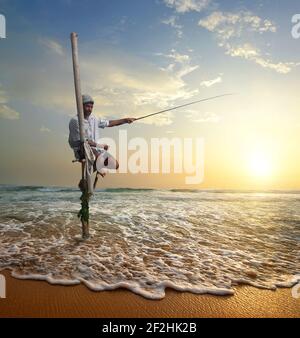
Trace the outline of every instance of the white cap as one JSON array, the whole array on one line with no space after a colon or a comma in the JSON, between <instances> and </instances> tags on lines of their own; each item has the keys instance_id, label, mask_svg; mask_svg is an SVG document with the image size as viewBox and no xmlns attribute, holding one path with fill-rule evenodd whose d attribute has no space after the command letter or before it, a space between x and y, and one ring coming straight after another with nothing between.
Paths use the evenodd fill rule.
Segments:
<instances>
[{"instance_id":1,"label":"white cap","mask_svg":"<svg viewBox=\"0 0 300 338\"><path fill-rule=\"evenodd\" d=\"M92 97L89 95L85 94L83 95L82 96L82 100L83 104L90 103L94 103L94 101Z\"/></svg>"}]
</instances>

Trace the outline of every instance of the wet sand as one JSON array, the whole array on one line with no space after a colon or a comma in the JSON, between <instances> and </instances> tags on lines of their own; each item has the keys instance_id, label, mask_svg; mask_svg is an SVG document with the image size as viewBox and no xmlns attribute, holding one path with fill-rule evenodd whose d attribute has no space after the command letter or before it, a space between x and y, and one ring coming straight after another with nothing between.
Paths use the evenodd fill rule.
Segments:
<instances>
[{"instance_id":1,"label":"wet sand","mask_svg":"<svg viewBox=\"0 0 300 338\"><path fill-rule=\"evenodd\" d=\"M10 270L0 272L6 279L6 299L0 299L0 317L88 317L111 318L145 318L150 317L159 318L186 317L184 318L208 317L300 317L300 300L292 297L291 289L278 289L274 291L259 289L248 286L240 286L235 289L235 295L231 296L197 295L189 293L183 293L168 289L165 298L161 300L148 300L129 291L122 289L112 291L94 292L82 285L72 286L65 286L51 285L44 281L20 280L10 277Z\"/></svg>"}]
</instances>

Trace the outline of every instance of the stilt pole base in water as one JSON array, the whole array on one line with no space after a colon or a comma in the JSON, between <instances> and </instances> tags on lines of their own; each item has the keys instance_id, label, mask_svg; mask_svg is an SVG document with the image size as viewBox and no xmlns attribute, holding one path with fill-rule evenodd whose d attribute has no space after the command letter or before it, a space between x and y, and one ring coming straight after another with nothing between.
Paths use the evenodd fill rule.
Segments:
<instances>
[{"instance_id":1,"label":"stilt pole base in water","mask_svg":"<svg viewBox=\"0 0 300 338\"><path fill-rule=\"evenodd\" d=\"M84 189L80 198L81 200L81 208L78 214L78 217L80 217L82 225L82 237L86 239L87 238L89 238L89 195L87 189ZM86 182L85 179L84 182ZM85 184L84 184L85 186L87 185ZM81 182L83 181L82 179Z\"/></svg>"},{"instance_id":2,"label":"stilt pole base in water","mask_svg":"<svg viewBox=\"0 0 300 338\"><path fill-rule=\"evenodd\" d=\"M90 237L89 232L89 223L84 221L82 221L82 238L84 239L88 239Z\"/></svg>"},{"instance_id":3,"label":"stilt pole base in water","mask_svg":"<svg viewBox=\"0 0 300 338\"><path fill-rule=\"evenodd\" d=\"M82 225L82 238L85 239L89 238L89 201L90 195L88 192L88 185L86 179L84 179L84 169L85 163L82 163L82 178L79 183L79 187L82 192L82 194L80 198L81 202L81 208L78 214L78 217L80 217Z\"/></svg>"}]
</instances>

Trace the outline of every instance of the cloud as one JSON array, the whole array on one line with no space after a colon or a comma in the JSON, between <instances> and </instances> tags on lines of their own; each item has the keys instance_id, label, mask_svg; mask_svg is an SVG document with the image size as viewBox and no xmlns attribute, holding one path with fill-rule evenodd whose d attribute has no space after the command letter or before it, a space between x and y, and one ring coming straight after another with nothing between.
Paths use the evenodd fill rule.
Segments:
<instances>
[{"instance_id":1,"label":"cloud","mask_svg":"<svg viewBox=\"0 0 300 338\"><path fill-rule=\"evenodd\" d=\"M107 113L127 115L126 111L130 111L130 114L145 115L164 108L170 106L174 100L181 99L186 99L196 94L187 88L184 82L175 76L162 71L158 69L151 74L144 71L144 74L128 74L128 70L124 69L115 71L108 76L106 83L99 86L95 85L92 90L95 96L95 100ZM140 121L143 123L150 124L154 123L160 125L171 123L172 114L167 114L164 116L158 116Z\"/></svg>"},{"instance_id":2,"label":"cloud","mask_svg":"<svg viewBox=\"0 0 300 338\"><path fill-rule=\"evenodd\" d=\"M175 16L171 16L170 18L163 20L162 21L163 24L169 25L175 29L177 34L178 38L182 38L183 34L182 27L183 29L183 26L176 23L177 17Z\"/></svg>"},{"instance_id":3,"label":"cloud","mask_svg":"<svg viewBox=\"0 0 300 338\"><path fill-rule=\"evenodd\" d=\"M19 119L20 115L19 112L16 111L9 107L7 104L9 100L8 94L7 93L3 88L1 84L0 85L0 117L5 119L16 120L14 119Z\"/></svg>"},{"instance_id":4,"label":"cloud","mask_svg":"<svg viewBox=\"0 0 300 338\"><path fill-rule=\"evenodd\" d=\"M277 29L275 23L267 19L263 19L249 11L241 11L236 13L228 12L215 11L205 18L200 20L197 24L200 26L215 34L219 46L225 49L225 53L233 57L239 57L254 62L264 68L270 69L282 74L286 74L290 72L292 68L300 64L291 62L275 62L261 52L262 51L249 43L240 43L241 39L249 37L252 33L262 34L267 32L271 33L275 33Z\"/></svg>"},{"instance_id":5,"label":"cloud","mask_svg":"<svg viewBox=\"0 0 300 338\"><path fill-rule=\"evenodd\" d=\"M0 117L7 119L13 120L18 119L19 119L20 114L16 111L4 104L0 104Z\"/></svg>"},{"instance_id":6,"label":"cloud","mask_svg":"<svg viewBox=\"0 0 300 338\"><path fill-rule=\"evenodd\" d=\"M203 81L199 84L202 86L206 87L210 87L214 85L214 84L221 83L222 81L222 80L221 76L217 77L217 78L210 80Z\"/></svg>"},{"instance_id":7,"label":"cloud","mask_svg":"<svg viewBox=\"0 0 300 338\"><path fill-rule=\"evenodd\" d=\"M193 110L188 110L186 115L187 117L191 122L200 123L208 122L212 123L216 123L220 122L220 117L216 114L212 112L200 112Z\"/></svg>"},{"instance_id":8,"label":"cloud","mask_svg":"<svg viewBox=\"0 0 300 338\"><path fill-rule=\"evenodd\" d=\"M48 128L44 126L43 125L40 129L40 132L44 133L44 132L48 133L52 131Z\"/></svg>"},{"instance_id":9,"label":"cloud","mask_svg":"<svg viewBox=\"0 0 300 338\"><path fill-rule=\"evenodd\" d=\"M200 12L204 9L208 7L208 6L211 2L211 0L164 0L164 2L168 7L173 8L179 13L185 13L191 11L195 11Z\"/></svg>"},{"instance_id":10,"label":"cloud","mask_svg":"<svg viewBox=\"0 0 300 338\"><path fill-rule=\"evenodd\" d=\"M98 55L104 56L102 51L98 53L92 53L88 56L82 58L81 66L82 74L90 74L85 80L85 91L91 93L95 98L95 108L99 111L98 107L105 112L105 116L123 116L127 115L138 116L145 115L172 106L175 100L185 100L197 94L198 90L193 90L188 87L183 77L198 67L190 64L190 60L189 56L178 53L173 49L168 54L159 53L155 54L172 62L165 68L151 64L144 60L132 55L125 55L123 51L119 57L109 55L109 59L101 60ZM162 125L172 123L173 114L158 115L141 121L141 123Z\"/></svg>"},{"instance_id":11,"label":"cloud","mask_svg":"<svg viewBox=\"0 0 300 338\"><path fill-rule=\"evenodd\" d=\"M112 118L119 118L127 116L139 116L157 111L173 105L175 100L183 100L188 99L198 93L189 87L183 78L198 67L191 63L189 56L172 51L163 60L157 58L157 64L113 46L101 46L92 42L87 42L81 50L80 58L81 87L83 92L88 93L95 98L94 115ZM66 54L60 57L59 62L49 53L44 53L43 45L37 44L32 40L28 46L34 50L36 58L28 60L25 68L23 63L18 62L19 57L12 60L7 60L6 67L0 64L0 73L10 77L13 87L13 93L19 100L23 100L42 109L50 109L56 113L70 116L76 114L76 108L71 57ZM171 124L173 114L163 114L165 115L142 120L140 123ZM174 70L171 66L166 70L161 68L162 60L174 64ZM10 115L5 107L6 116ZM14 72L8 72L13 66Z\"/></svg>"},{"instance_id":12,"label":"cloud","mask_svg":"<svg viewBox=\"0 0 300 338\"><path fill-rule=\"evenodd\" d=\"M173 48L169 54L158 53L154 54L158 56L163 56L167 58L173 59L175 62L182 63L187 62L191 59L190 58L188 55L182 54L177 53Z\"/></svg>"},{"instance_id":13,"label":"cloud","mask_svg":"<svg viewBox=\"0 0 300 338\"><path fill-rule=\"evenodd\" d=\"M181 78L189 74L199 68L199 66L197 65L193 66L189 65L187 65L183 66L179 71L178 69L177 75L180 79Z\"/></svg>"},{"instance_id":14,"label":"cloud","mask_svg":"<svg viewBox=\"0 0 300 338\"><path fill-rule=\"evenodd\" d=\"M39 38L38 41L40 44L44 46L50 51L61 56L64 56L65 54L64 50L61 44L60 44L56 41L52 39L48 38Z\"/></svg>"},{"instance_id":15,"label":"cloud","mask_svg":"<svg viewBox=\"0 0 300 338\"><path fill-rule=\"evenodd\" d=\"M275 63L271 60L267 58L263 57L261 51L257 48L248 43L246 44L234 47L228 47L226 53L227 54L233 57L240 57L249 60L253 61L257 64L264 68L268 68L282 74L286 74L290 72L293 67L300 65L300 63L290 62L281 62Z\"/></svg>"},{"instance_id":16,"label":"cloud","mask_svg":"<svg viewBox=\"0 0 300 338\"><path fill-rule=\"evenodd\" d=\"M162 56L165 58L170 59L174 61L164 68L162 66L160 69L168 73L173 74L178 80L182 81L182 78L192 72L199 68L199 66L197 65L191 65L190 63L191 61L189 55L184 54L180 54L173 49L172 49L170 53L169 54L157 53L155 54L158 56Z\"/></svg>"},{"instance_id":17,"label":"cloud","mask_svg":"<svg viewBox=\"0 0 300 338\"><path fill-rule=\"evenodd\" d=\"M247 30L261 33L269 31L274 33L277 29L276 24L269 20L264 20L249 11L241 11L236 13L216 11L214 12L204 19L201 19L198 24L203 27L210 31L218 34L219 39L223 40L227 40L233 37L240 37L243 31Z\"/></svg>"},{"instance_id":18,"label":"cloud","mask_svg":"<svg viewBox=\"0 0 300 338\"><path fill-rule=\"evenodd\" d=\"M0 72L6 78L10 78L10 95L14 95L19 100L23 100L42 109L47 108L57 112L64 112L69 115L72 111L76 113L76 106L74 96L74 87L72 73L72 63L70 55L63 54L59 54L59 60L53 56L54 51L50 53L46 52L49 48L44 45L36 36L29 36L27 43L28 47L32 52L32 57L24 57L23 59L21 54L17 52L18 48L18 44L22 44L22 42L15 41L15 45L11 49L12 58L6 58L5 62L0 64ZM42 42L52 41L52 38L45 38ZM9 106L6 101L6 105Z\"/></svg>"}]
</instances>

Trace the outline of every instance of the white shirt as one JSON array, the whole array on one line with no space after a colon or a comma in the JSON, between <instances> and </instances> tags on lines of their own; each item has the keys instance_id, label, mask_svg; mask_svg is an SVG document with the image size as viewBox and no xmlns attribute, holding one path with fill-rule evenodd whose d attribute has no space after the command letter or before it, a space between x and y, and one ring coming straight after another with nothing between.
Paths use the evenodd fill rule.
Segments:
<instances>
[{"instance_id":1,"label":"white shirt","mask_svg":"<svg viewBox=\"0 0 300 338\"><path fill-rule=\"evenodd\" d=\"M84 134L85 140L90 140L94 142L99 142L99 128L103 128L103 129L109 125L109 120L105 119L99 119L95 116L91 114L86 120L84 117ZM70 147L74 150L75 158L79 158L78 152L80 148L80 135L78 117L76 116L71 119L69 123L69 140L68 140Z\"/></svg>"}]
</instances>

